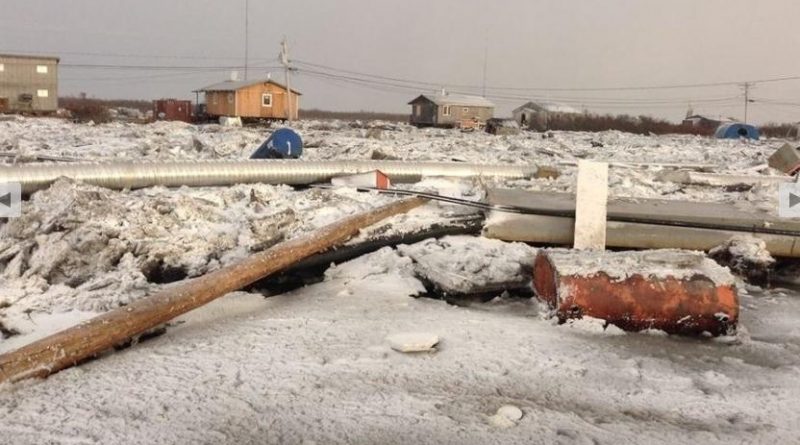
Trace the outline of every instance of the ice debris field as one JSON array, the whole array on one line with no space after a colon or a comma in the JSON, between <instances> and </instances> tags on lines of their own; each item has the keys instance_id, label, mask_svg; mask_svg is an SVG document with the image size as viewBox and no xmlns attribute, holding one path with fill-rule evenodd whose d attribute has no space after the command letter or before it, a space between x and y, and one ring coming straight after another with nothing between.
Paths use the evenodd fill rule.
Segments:
<instances>
[{"instance_id":1,"label":"ice debris field","mask_svg":"<svg viewBox=\"0 0 800 445\"><path fill-rule=\"evenodd\" d=\"M652 444L697 443L795 443L800 435L800 299L789 268L780 284L758 286L736 279L741 313L736 334L714 338L675 336L656 330L632 333L589 316L560 323L530 292L530 267L539 247L469 235L450 235L380 249L327 267L313 280L280 292L269 286L252 285L177 318L155 335L44 379L0 385L0 442L12 444L73 443L476 443ZM395 198L346 188L293 188L285 185L241 184L230 187L107 189L62 178L22 203L22 217L0 221L0 354L180 282L218 269L264 249ZM643 136L621 133L529 132L503 137L382 122L300 121L295 126L306 142L304 160L394 160L553 165L560 176L512 180L427 178L407 187L475 200L485 197L487 187L574 193L577 160L610 161L609 196L728 203L772 215L777 211L777 184L766 183L745 187L710 187L657 180L667 164L712 165L714 173L772 176L763 163L782 141L740 141L691 136ZM84 125L59 120L18 118L0 121L0 155L6 164L89 161L246 160L269 131L262 127L231 128L177 123ZM439 219L468 216L478 211L449 203L431 202L367 230L387 234L412 231ZM766 262L757 242L735 246L743 256ZM472 286L486 290L478 299L451 299ZM591 268L577 256L571 270ZM503 288L486 289L486 283L503 283Z\"/></svg>"}]
</instances>

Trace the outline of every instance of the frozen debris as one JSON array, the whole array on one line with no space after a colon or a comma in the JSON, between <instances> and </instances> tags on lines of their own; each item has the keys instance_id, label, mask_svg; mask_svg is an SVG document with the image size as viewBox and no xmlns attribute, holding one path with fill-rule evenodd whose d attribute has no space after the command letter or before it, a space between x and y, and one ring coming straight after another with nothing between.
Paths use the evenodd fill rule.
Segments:
<instances>
[{"instance_id":1,"label":"frozen debris","mask_svg":"<svg viewBox=\"0 0 800 445\"><path fill-rule=\"evenodd\" d=\"M405 353L416 352L433 352L440 341L438 335L430 333L414 332L408 332L406 333L398 333L387 336L386 340L391 348L396 351Z\"/></svg>"},{"instance_id":2,"label":"frozen debris","mask_svg":"<svg viewBox=\"0 0 800 445\"><path fill-rule=\"evenodd\" d=\"M413 260L415 273L440 291L447 295L465 295L491 293L500 293L506 290L516 290L530 287L530 267L537 250L523 243L511 243L479 237L461 236L448 236L440 239L431 239L415 244L398 246L398 251L403 255Z\"/></svg>"},{"instance_id":3,"label":"frozen debris","mask_svg":"<svg viewBox=\"0 0 800 445\"><path fill-rule=\"evenodd\" d=\"M366 130L365 134L365 138L370 139L380 140L383 139L383 130L379 128L370 128Z\"/></svg>"},{"instance_id":4,"label":"frozen debris","mask_svg":"<svg viewBox=\"0 0 800 445\"><path fill-rule=\"evenodd\" d=\"M729 268L735 273L750 283L762 285L768 283L775 264L775 260L766 248L766 242L762 239L749 235L736 235L721 245L711 250L708 255L720 264Z\"/></svg>"},{"instance_id":5,"label":"frozen debris","mask_svg":"<svg viewBox=\"0 0 800 445\"><path fill-rule=\"evenodd\" d=\"M800 171L800 148L787 143L782 146L769 157L768 162L769 167L771 167L789 175L793 175Z\"/></svg>"},{"instance_id":6,"label":"frozen debris","mask_svg":"<svg viewBox=\"0 0 800 445\"><path fill-rule=\"evenodd\" d=\"M233 117L221 116L219 119L219 124L224 127L242 127L242 121L240 117Z\"/></svg>"},{"instance_id":7,"label":"frozen debris","mask_svg":"<svg viewBox=\"0 0 800 445\"><path fill-rule=\"evenodd\" d=\"M585 316L579 319L568 319L562 326L566 328L593 334L603 334L612 336L625 335L625 331L605 320L589 316Z\"/></svg>"},{"instance_id":8,"label":"frozen debris","mask_svg":"<svg viewBox=\"0 0 800 445\"><path fill-rule=\"evenodd\" d=\"M516 406L512 405L504 405L499 408L495 414L489 417L489 422L493 425L499 428L509 428L515 426L519 420L521 420L523 416L522 410Z\"/></svg>"},{"instance_id":9,"label":"frozen debris","mask_svg":"<svg viewBox=\"0 0 800 445\"><path fill-rule=\"evenodd\" d=\"M387 150L383 149L376 149L372 150L370 155L370 159L375 160L399 160L400 158L391 152Z\"/></svg>"}]
</instances>

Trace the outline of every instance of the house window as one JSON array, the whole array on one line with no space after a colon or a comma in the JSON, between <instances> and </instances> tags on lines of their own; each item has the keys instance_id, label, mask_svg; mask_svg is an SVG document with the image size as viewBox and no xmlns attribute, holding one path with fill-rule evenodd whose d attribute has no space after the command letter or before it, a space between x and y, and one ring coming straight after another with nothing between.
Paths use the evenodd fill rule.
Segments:
<instances>
[{"instance_id":1,"label":"house window","mask_svg":"<svg viewBox=\"0 0 800 445\"><path fill-rule=\"evenodd\" d=\"M228 93L227 98L228 103L231 103L231 105L234 101L234 93Z\"/></svg>"},{"instance_id":2,"label":"house window","mask_svg":"<svg viewBox=\"0 0 800 445\"><path fill-rule=\"evenodd\" d=\"M464 107L462 110L463 113L467 113L469 112L469 108L468 107Z\"/></svg>"},{"instance_id":3,"label":"house window","mask_svg":"<svg viewBox=\"0 0 800 445\"><path fill-rule=\"evenodd\" d=\"M46 89L38 89L37 92L37 97L44 98L45 98L49 97L49 91Z\"/></svg>"},{"instance_id":4,"label":"house window","mask_svg":"<svg viewBox=\"0 0 800 445\"><path fill-rule=\"evenodd\" d=\"M445 105L444 107L443 105L443 113L442 111L443 116L450 116L451 112L451 108L449 105Z\"/></svg>"},{"instance_id":5,"label":"house window","mask_svg":"<svg viewBox=\"0 0 800 445\"><path fill-rule=\"evenodd\" d=\"M0 72L3 72L4 70L4 64L0 63Z\"/></svg>"},{"instance_id":6,"label":"house window","mask_svg":"<svg viewBox=\"0 0 800 445\"><path fill-rule=\"evenodd\" d=\"M272 107L272 94L268 93L264 93L263 95L262 93L262 107Z\"/></svg>"},{"instance_id":7,"label":"house window","mask_svg":"<svg viewBox=\"0 0 800 445\"><path fill-rule=\"evenodd\" d=\"M419 105L414 105L414 115L419 116L422 114L421 111L421 106Z\"/></svg>"},{"instance_id":8,"label":"house window","mask_svg":"<svg viewBox=\"0 0 800 445\"><path fill-rule=\"evenodd\" d=\"M36 70L37 73L42 74L47 74L48 72L48 67L45 65L37 65Z\"/></svg>"},{"instance_id":9,"label":"house window","mask_svg":"<svg viewBox=\"0 0 800 445\"><path fill-rule=\"evenodd\" d=\"M214 105L218 104L218 95L215 93L213 93L212 96L212 102Z\"/></svg>"}]
</instances>

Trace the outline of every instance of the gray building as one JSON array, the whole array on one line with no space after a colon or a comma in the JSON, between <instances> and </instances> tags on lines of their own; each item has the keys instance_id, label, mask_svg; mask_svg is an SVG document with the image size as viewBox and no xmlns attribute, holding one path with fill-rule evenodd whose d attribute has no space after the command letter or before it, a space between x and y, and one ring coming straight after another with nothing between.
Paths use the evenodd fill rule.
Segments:
<instances>
[{"instance_id":1,"label":"gray building","mask_svg":"<svg viewBox=\"0 0 800 445\"><path fill-rule=\"evenodd\" d=\"M44 113L57 111L58 106L58 67L59 59L54 57L0 54L0 112Z\"/></svg>"},{"instance_id":2,"label":"gray building","mask_svg":"<svg viewBox=\"0 0 800 445\"><path fill-rule=\"evenodd\" d=\"M452 94L423 94L408 103L412 108L410 123L417 126L466 127L471 127L477 124L484 124L488 119L493 117L495 105L484 97Z\"/></svg>"},{"instance_id":3,"label":"gray building","mask_svg":"<svg viewBox=\"0 0 800 445\"><path fill-rule=\"evenodd\" d=\"M550 102L536 102L530 101L512 111L513 118L517 121L521 128L529 128L546 129L549 118L555 116L580 114L580 111L567 105Z\"/></svg>"}]
</instances>

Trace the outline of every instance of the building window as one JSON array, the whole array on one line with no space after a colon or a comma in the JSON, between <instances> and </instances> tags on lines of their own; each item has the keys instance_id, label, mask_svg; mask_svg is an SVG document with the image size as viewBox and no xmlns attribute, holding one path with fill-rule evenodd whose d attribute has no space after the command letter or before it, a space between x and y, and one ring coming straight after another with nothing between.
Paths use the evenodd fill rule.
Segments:
<instances>
[{"instance_id":1,"label":"building window","mask_svg":"<svg viewBox=\"0 0 800 445\"><path fill-rule=\"evenodd\" d=\"M4 70L4 64L0 63L0 72L3 72Z\"/></svg>"},{"instance_id":2,"label":"building window","mask_svg":"<svg viewBox=\"0 0 800 445\"><path fill-rule=\"evenodd\" d=\"M234 93L228 93L227 98L228 103L231 103L231 105L234 101Z\"/></svg>"},{"instance_id":3,"label":"building window","mask_svg":"<svg viewBox=\"0 0 800 445\"><path fill-rule=\"evenodd\" d=\"M451 112L451 108L449 105L445 105L444 107L443 105L443 113L442 111L443 116L450 116Z\"/></svg>"},{"instance_id":4,"label":"building window","mask_svg":"<svg viewBox=\"0 0 800 445\"><path fill-rule=\"evenodd\" d=\"M421 106L419 105L414 105L414 115L419 116L421 116Z\"/></svg>"},{"instance_id":5,"label":"building window","mask_svg":"<svg viewBox=\"0 0 800 445\"><path fill-rule=\"evenodd\" d=\"M42 74L47 74L48 72L48 67L45 65L37 65L36 70L37 73Z\"/></svg>"},{"instance_id":6,"label":"building window","mask_svg":"<svg viewBox=\"0 0 800 445\"><path fill-rule=\"evenodd\" d=\"M469 108L467 107L465 107L462 109L463 113L467 113L469 112Z\"/></svg>"},{"instance_id":7,"label":"building window","mask_svg":"<svg viewBox=\"0 0 800 445\"><path fill-rule=\"evenodd\" d=\"M212 102L214 105L218 104L218 97L217 93L212 93L211 98L212 96Z\"/></svg>"},{"instance_id":8,"label":"building window","mask_svg":"<svg viewBox=\"0 0 800 445\"><path fill-rule=\"evenodd\" d=\"M37 92L37 97L44 98L45 98L49 97L49 91L46 89L38 89Z\"/></svg>"},{"instance_id":9,"label":"building window","mask_svg":"<svg viewBox=\"0 0 800 445\"><path fill-rule=\"evenodd\" d=\"M265 94L262 94L262 107L272 107L272 94L267 93L263 93Z\"/></svg>"}]
</instances>

